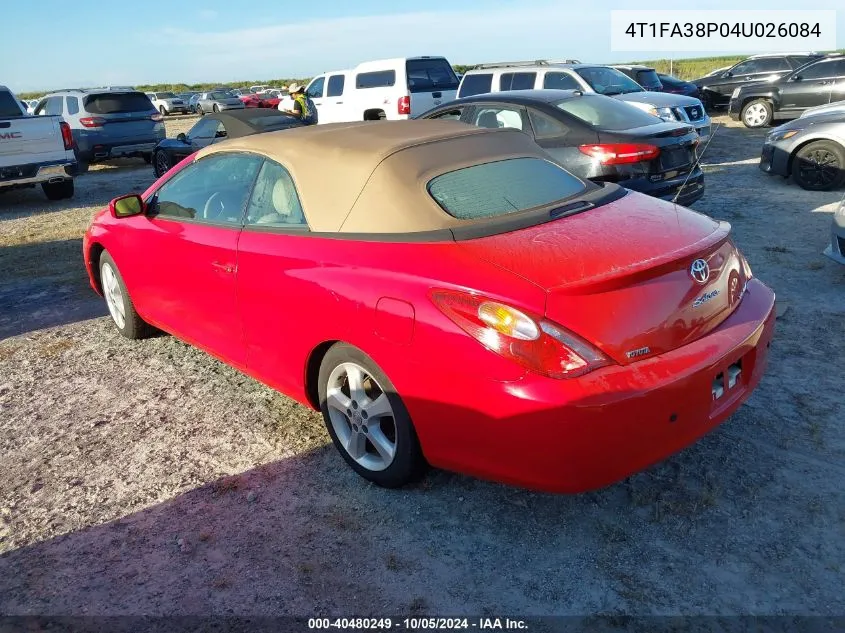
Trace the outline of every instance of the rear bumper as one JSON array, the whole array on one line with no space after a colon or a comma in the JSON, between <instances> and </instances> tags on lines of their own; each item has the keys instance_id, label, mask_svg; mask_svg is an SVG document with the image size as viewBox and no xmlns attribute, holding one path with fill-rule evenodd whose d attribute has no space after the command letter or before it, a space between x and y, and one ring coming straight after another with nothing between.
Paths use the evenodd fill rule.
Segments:
<instances>
[{"instance_id":1,"label":"rear bumper","mask_svg":"<svg viewBox=\"0 0 845 633\"><path fill-rule=\"evenodd\" d=\"M124 157L138 157L152 153L154 149L161 139L157 139L146 142L122 143L94 143L85 150L80 149L80 157L88 163Z\"/></svg>"},{"instance_id":2,"label":"rear bumper","mask_svg":"<svg viewBox=\"0 0 845 633\"><path fill-rule=\"evenodd\" d=\"M60 161L44 163L14 166L0 168L0 188L34 185L47 182L72 179L78 174L78 163L74 161Z\"/></svg>"},{"instance_id":3,"label":"rear bumper","mask_svg":"<svg viewBox=\"0 0 845 633\"><path fill-rule=\"evenodd\" d=\"M839 226L835 219L832 225L830 244L824 249L823 254L839 264L845 265L845 226Z\"/></svg>"},{"instance_id":4,"label":"rear bumper","mask_svg":"<svg viewBox=\"0 0 845 633\"><path fill-rule=\"evenodd\" d=\"M691 205L703 196L705 189L703 172L697 168L687 181L687 174L661 181L653 182L645 178L641 178L624 181L619 181L619 184L629 189L664 200L672 201L685 206Z\"/></svg>"},{"instance_id":5,"label":"rear bumper","mask_svg":"<svg viewBox=\"0 0 845 633\"><path fill-rule=\"evenodd\" d=\"M772 290L754 278L738 309L717 328L701 339L673 351L626 366L610 366L574 380L553 380L530 374L515 382L494 382L467 371L434 399L423 394L405 399L426 456L433 465L489 479L545 491L573 493L599 488L620 480L674 454L715 428L739 408L758 385L766 369L769 345L775 330L775 298ZM742 366L735 385L727 381L729 367ZM714 394L714 381L721 376L724 389L717 398Z\"/></svg>"}]
</instances>

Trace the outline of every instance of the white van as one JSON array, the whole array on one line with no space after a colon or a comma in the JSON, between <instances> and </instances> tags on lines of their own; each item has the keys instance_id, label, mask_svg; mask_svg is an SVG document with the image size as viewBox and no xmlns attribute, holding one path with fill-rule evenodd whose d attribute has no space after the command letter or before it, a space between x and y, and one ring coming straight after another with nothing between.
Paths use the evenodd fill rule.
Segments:
<instances>
[{"instance_id":1,"label":"white van","mask_svg":"<svg viewBox=\"0 0 845 633\"><path fill-rule=\"evenodd\" d=\"M305 90L318 109L318 124L383 119L392 120L408 119L442 103L455 99L459 81L450 63L443 57L424 56L420 57L386 59L361 63L353 69L328 72L315 76ZM291 110L293 106L291 98L286 96L278 106L280 110Z\"/></svg>"}]
</instances>

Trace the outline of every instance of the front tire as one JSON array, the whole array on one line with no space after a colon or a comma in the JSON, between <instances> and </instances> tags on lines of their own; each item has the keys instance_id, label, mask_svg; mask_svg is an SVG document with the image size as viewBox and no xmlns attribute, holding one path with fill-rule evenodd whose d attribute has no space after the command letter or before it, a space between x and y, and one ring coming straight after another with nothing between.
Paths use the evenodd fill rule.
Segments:
<instances>
[{"instance_id":1,"label":"front tire","mask_svg":"<svg viewBox=\"0 0 845 633\"><path fill-rule=\"evenodd\" d=\"M346 343L336 343L326 354L319 369L318 388L320 406L327 429L335 446L349 466L362 477L382 487L393 488L405 485L418 477L425 465L418 438L407 410L391 382L375 362L360 350Z\"/></svg>"},{"instance_id":2,"label":"front tire","mask_svg":"<svg viewBox=\"0 0 845 633\"><path fill-rule=\"evenodd\" d=\"M771 103L764 99L755 99L744 105L741 112L741 120L745 126L752 129L765 127L769 125L773 118L773 108Z\"/></svg>"},{"instance_id":3,"label":"front tire","mask_svg":"<svg viewBox=\"0 0 845 633\"><path fill-rule=\"evenodd\" d=\"M839 188L845 181L845 148L841 145L832 141L821 140L809 143L798 149L792 161L792 175L795 182L805 190L818 191L827 191Z\"/></svg>"},{"instance_id":4,"label":"front tire","mask_svg":"<svg viewBox=\"0 0 845 633\"><path fill-rule=\"evenodd\" d=\"M159 109L160 113L163 117L167 115L168 114L164 106L160 106Z\"/></svg>"},{"instance_id":5,"label":"front tire","mask_svg":"<svg viewBox=\"0 0 845 633\"><path fill-rule=\"evenodd\" d=\"M74 194L74 181L71 179L67 179L60 182L54 183L42 183L42 189L48 200L55 201L72 198Z\"/></svg>"},{"instance_id":6,"label":"front tire","mask_svg":"<svg viewBox=\"0 0 845 633\"><path fill-rule=\"evenodd\" d=\"M100 257L99 265L100 269L100 284L111 317L120 334L129 339L141 339L149 336L154 332L153 328L140 317L135 309L125 285L114 261L108 252L103 252Z\"/></svg>"},{"instance_id":7,"label":"front tire","mask_svg":"<svg viewBox=\"0 0 845 633\"><path fill-rule=\"evenodd\" d=\"M219 105L215 104L213 106L213 111L214 113L218 113L220 111L218 106Z\"/></svg>"},{"instance_id":8,"label":"front tire","mask_svg":"<svg viewBox=\"0 0 845 633\"><path fill-rule=\"evenodd\" d=\"M204 112L202 106L198 104L197 103L196 109L196 113L200 116L204 116Z\"/></svg>"}]
</instances>

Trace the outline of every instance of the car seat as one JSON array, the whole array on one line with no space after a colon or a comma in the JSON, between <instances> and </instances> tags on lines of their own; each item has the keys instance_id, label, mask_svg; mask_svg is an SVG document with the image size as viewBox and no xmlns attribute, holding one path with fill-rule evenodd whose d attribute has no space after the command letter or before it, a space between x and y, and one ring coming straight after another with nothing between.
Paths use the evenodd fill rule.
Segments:
<instances>
[{"instance_id":1,"label":"car seat","mask_svg":"<svg viewBox=\"0 0 845 633\"><path fill-rule=\"evenodd\" d=\"M291 179L287 175L283 175L276 180L272 190L272 200L274 212L269 213L263 216L256 221L257 224L305 224L300 203Z\"/></svg>"},{"instance_id":2,"label":"car seat","mask_svg":"<svg viewBox=\"0 0 845 633\"><path fill-rule=\"evenodd\" d=\"M500 123L495 112L489 110L484 112L478 117L476 125L479 127L497 129L501 127Z\"/></svg>"}]
</instances>

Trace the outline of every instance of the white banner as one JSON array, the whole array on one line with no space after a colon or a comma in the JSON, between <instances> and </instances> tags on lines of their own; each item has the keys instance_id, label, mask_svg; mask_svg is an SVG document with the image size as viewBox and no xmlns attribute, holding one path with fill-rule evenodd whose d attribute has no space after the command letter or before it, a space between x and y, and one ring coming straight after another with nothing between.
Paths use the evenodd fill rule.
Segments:
<instances>
[{"instance_id":1,"label":"white banner","mask_svg":"<svg viewBox=\"0 0 845 633\"><path fill-rule=\"evenodd\" d=\"M836 10L678 10L612 10L611 15L611 51L720 52L787 52L836 50Z\"/></svg>"}]
</instances>

